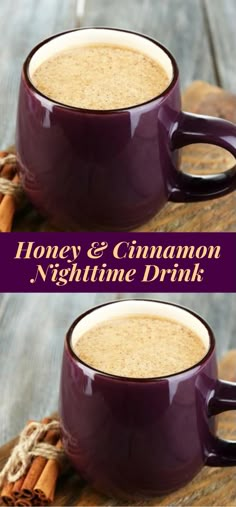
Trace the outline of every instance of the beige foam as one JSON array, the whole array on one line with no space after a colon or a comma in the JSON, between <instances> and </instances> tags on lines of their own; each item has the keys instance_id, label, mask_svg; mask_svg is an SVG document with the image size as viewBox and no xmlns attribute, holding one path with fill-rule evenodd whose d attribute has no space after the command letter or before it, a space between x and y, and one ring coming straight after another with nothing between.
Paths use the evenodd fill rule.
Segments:
<instances>
[{"instance_id":1,"label":"beige foam","mask_svg":"<svg viewBox=\"0 0 236 507\"><path fill-rule=\"evenodd\" d=\"M131 315L123 318L113 318L95 326L81 336L74 347L75 352L84 362L97 369L107 373L122 376L143 378L165 376L180 372L195 365L203 358L207 351L200 338L192 330L178 322L157 317Z\"/></svg>"},{"instance_id":2,"label":"beige foam","mask_svg":"<svg viewBox=\"0 0 236 507\"><path fill-rule=\"evenodd\" d=\"M32 81L35 87L45 95L54 100L64 104L82 108L104 110L123 108L143 103L161 94L169 84L169 79L163 67L143 53L128 48L103 44L79 46L61 52L51 57L39 65L32 76Z\"/></svg>"}]
</instances>

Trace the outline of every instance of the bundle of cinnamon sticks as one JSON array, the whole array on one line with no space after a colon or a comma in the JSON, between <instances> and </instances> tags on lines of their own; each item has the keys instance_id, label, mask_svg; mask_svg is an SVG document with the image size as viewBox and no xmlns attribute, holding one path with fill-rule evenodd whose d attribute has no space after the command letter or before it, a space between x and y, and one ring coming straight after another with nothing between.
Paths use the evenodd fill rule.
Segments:
<instances>
[{"instance_id":1,"label":"bundle of cinnamon sticks","mask_svg":"<svg viewBox=\"0 0 236 507\"><path fill-rule=\"evenodd\" d=\"M4 194L0 192L0 232L10 232L12 229L12 225L14 216L16 209L16 200L13 194ZM7 158L11 158L8 156L13 154L9 151L0 151L0 161L6 159L6 163L0 164L0 177L11 181L15 184L19 184L19 177L16 171L16 164L13 156L8 163Z\"/></svg>"},{"instance_id":2,"label":"bundle of cinnamon sticks","mask_svg":"<svg viewBox=\"0 0 236 507\"><path fill-rule=\"evenodd\" d=\"M54 498L57 479L60 472L60 465L56 459L47 459L41 456L38 456L33 459L27 472L14 483L6 482L3 486L0 496L0 505L7 506L44 506L49 505L53 502ZM45 443L53 445L58 449L62 448L59 432L59 430L49 430L45 435L42 441ZM53 420L51 418L46 418L41 423L46 424Z\"/></svg>"}]
</instances>

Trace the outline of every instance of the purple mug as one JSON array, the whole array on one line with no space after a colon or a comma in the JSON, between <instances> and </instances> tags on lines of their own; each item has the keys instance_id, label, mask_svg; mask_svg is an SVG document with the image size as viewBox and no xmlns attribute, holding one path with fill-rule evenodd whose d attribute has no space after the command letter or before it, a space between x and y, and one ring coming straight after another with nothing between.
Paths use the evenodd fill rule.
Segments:
<instances>
[{"instance_id":1,"label":"purple mug","mask_svg":"<svg viewBox=\"0 0 236 507\"><path fill-rule=\"evenodd\" d=\"M236 167L220 174L205 176L185 174L179 170L179 148L189 144L201 142L215 144L224 148L236 156L236 127L225 120L185 113L181 109L178 68L174 58L166 48L152 38L134 32L111 28L82 28L54 35L37 45L27 57L23 67L19 97L16 143L18 164L24 189L35 206L54 223L66 229L77 229L81 226L89 229L104 228L111 230L129 229L142 224L159 211L167 201L183 202L200 201L220 197L236 189ZM161 63L169 76L169 85L162 94L145 103L124 109L108 110L88 110L59 103L42 94L32 83L32 74L41 62L61 50L77 45L102 42L133 48L146 54Z\"/></svg>"},{"instance_id":2,"label":"purple mug","mask_svg":"<svg viewBox=\"0 0 236 507\"><path fill-rule=\"evenodd\" d=\"M229 466L236 465L236 443L222 440L216 436L216 414L236 408L236 384L219 380L217 374L214 334L208 324L199 316L186 308L166 302L146 300L124 300L99 306L86 312L75 320L68 332L66 338L62 368L60 394L60 415L63 443L66 453L77 471L96 489L104 493L122 498L133 499L168 493L183 486L195 476L204 465L213 466ZM206 346L206 356L192 367L180 373L158 378L128 378L105 373L87 365L75 355L73 347L79 336L99 322L113 317L144 313L169 318L180 322L193 330L201 339Z\"/></svg>"}]
</instances>

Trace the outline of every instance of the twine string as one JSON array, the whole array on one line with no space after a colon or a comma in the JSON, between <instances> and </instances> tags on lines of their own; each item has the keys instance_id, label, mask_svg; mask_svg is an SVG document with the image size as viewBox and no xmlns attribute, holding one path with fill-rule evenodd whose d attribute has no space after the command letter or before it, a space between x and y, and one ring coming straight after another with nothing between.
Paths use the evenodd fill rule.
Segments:
<instances>
[{"instance_id":1,"label":"twine string","mask_svg":"<svg viewBox=\"0 0 236 507\"><path fill-rule=\"evenodd\" d=\"M0 473L0 489L6 480L9 482L15 482L25 474L29 467L33 458L37 456L41 456L47 459L54 459L60 462L64 459L64 453L63 449L58 449L54 446L41 441L42 439L49 430L59 430L59 422L55 420L46 424L38 422L31 422L24 428L20 435L18 443L14 448L8 460Z\"/></svg>"},{"instance_id":2,"label":"twine string","mask_svg":"<svg viewBox=\"0 0 236 507\"><path fill-rule=\"evenodd\" d=\"M11 181L6 178L2 177L0 177L0 193L4 194L5 195L12 195L15 197L19 198L19 197L22 192L22 188L21 184L18 184Z\"/></svg>"},{"instance_id":3,"label":"twine string","mask_svg":"<svg viewBox=\"0 0 236 507\"><path fill-rule=\"evenodd\" d=\"M14 197L19 205L23 205L25 202L25 196L21 183L15 183L8 179L2 176L0 176L0 194L6 195L10 195ZM4 166L5 164L9 164L16 165L16 155L10 153L3 157L0 157L0 171Z\"/></svg>"},{"instance_id":4,"label":"twine string","mask_svg":"<svg viewBox=\"0 0 236 507\"><path fill-rule=\"evenodd\" d=\"M6 164L15 164L16 162L16 156L13 154L10 153L3 157L0 157L0 168L1 168Z\"/></svg>"}]
</instances>

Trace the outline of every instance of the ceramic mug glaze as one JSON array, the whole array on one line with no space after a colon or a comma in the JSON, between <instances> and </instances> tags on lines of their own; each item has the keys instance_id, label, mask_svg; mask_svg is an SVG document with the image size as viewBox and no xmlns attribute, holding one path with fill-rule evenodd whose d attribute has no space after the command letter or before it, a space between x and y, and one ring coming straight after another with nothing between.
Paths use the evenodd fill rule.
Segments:
<instances>
[{"instance_id":1,"label":"ceramic mug glaze","mask_svg":"<svg viewBox=\"0 0 236 507\"><path fill-rule=\"evenodd\" d=\"M146 300L125 300L99 306L84 313L71 326L66 337L62 368L60 395L60 416L64 448L75 468L95 489L110 495L131 499L168 493L184 485L196 475L204 465L215 466L227 466L236 465L236 443L219 439L216 434L216 414L236 408L236 384L219 380L217 374L214 335L208 324L199 316L188 309L165 302ZM73 345L80 335L97 323L113 317L139 313L160 316L176 320L187 326L197 333L207 347L207 353L199 363L183 372L166 377L147 379L131 379L103 373L87 365L76 356L73 350Z\"/></svg>"},{"instance_id":2,"label":"ceramic mug glaze","mask_svg":"<svg viewBox=\"0 0 236 507\"><path fill-rule=\"evenodd\" d=\"M16 141L18 165L24 189L35 206L53 222L64 228L76 229L80 226L92 229L105 228L110 230L129 229L142 224L159 211L168 200L177 202L200 201L223 196L236 188L236 167L218 175L196 176L185 174L179 170L178 150L183 146L199 142L215 144L225 148L236 157L236 126L221 119L207 117L181 112L178 68L174 58L168 50L154 39L134 32L111 28L82 28L54 35L36 46L29 54L23 66L19 98ZM124 109L106 111L82 109L61 104L45 96L36 89L32 82L32 73L42 61L61 50L75 45L101 42L129 46L150 56L162 64L169 76L170 84L162 94L143 104Z\"/></svg>"}]
</instances>

